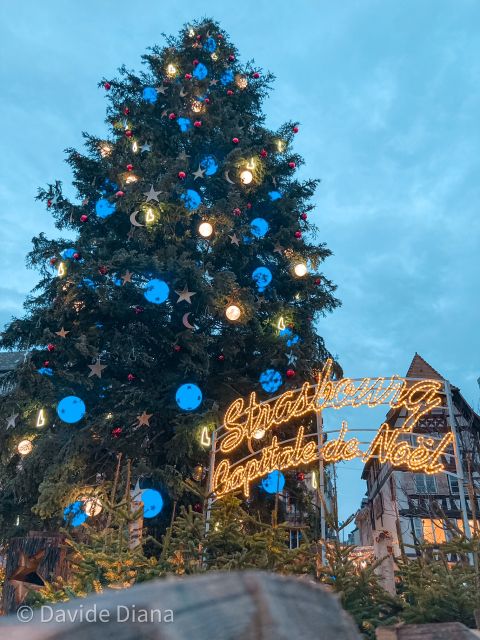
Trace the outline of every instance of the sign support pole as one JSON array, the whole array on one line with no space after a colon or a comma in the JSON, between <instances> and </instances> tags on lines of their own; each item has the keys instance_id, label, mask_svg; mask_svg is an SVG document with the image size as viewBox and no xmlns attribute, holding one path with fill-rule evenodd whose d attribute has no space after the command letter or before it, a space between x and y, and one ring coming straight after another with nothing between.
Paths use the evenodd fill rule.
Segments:
<instances>
[{"instance_id":1,"label":"sign support pole","mask_svg":"<svg viewBox=\"0 0 480 640\"><path fill-rule=\"evenodd\" d=\"M464 480L463 465L461 457L461 450L458 432L454 413L450 381L445 380L444 382L448 413L450 426L453 437L453 445L456 468L456 472L458 480L460 501L462 513L462 517L465 537L469 540L471 539L471 532L468 517L465 495Z\"/></svg>"},{"instance_id":2,"label":"sign support pole","mask_svg":"<svg viewBox=\"0 0 480 640\"><path fill-rule=\"evenodd\" d=\"M211 446L209 463L208 484L207 483L208 491L207 504L205 524L205 533L208 533L210 526L211 512L213 501L213 479L215 463L216 449L216 430L213 430L211 437Z\"/></svg>"},{"instance_id":3,"label":"sign support pole","mask_svg":"<svg viewBox=\"0 0 480 640\"><path fill-rule=\"evenodd\" d=\"M323 442L323 419L321 410L316 412L317 442L318 446L319 474L318 490L320 495L320 517L322 546L322 564L325 564L326 557L325 556L326 532L325 505L326 507L325 496L324 469L324 461L322 452Z\"/></svg>"}]
</instances>

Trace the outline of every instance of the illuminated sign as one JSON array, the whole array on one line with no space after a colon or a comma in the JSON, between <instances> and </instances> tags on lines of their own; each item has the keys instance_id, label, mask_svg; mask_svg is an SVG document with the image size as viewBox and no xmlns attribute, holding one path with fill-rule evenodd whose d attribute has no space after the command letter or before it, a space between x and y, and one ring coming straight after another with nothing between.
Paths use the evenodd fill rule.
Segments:
<instances>
[{"instance_id":1,"label":"illuminated sign","mask_svg":"<svg viewBox=\"0 0 480 640\"><path fill-rule=\"evenodd\" d=\"M218 429L212 445L214 453L210 489L216 498L241 488L245 496L249 496L251 483L273 471L299 467L320 459L326 462L336 462L360 457L364 463L375 457L379 462L430 474L437 473L445 469L441 459L453 441L452 433L448 433L440 440L416 434L416 441L413 445L410 435L421 417L442 404L441 391L444 383L436 380L410 380L396 376L388 377L332 380L332 361L328 359L315 384L304 383L301 388L288 391L278 397L262 402L257 401L256 393L251 393L248 399L238 398L227 408L223 426ZM358 438L347 438L348 428L345 421L337 438L324 444L319 444L316 433L305 433L305 426L299 426L295 436L280 443L277 436L272 434L270 444L256 451L252 447L252 438L258 441L258 434L264 435L276 427L327 408L358 407L362 406L375 407L382 404L388 405L393 409L404 409L406 414L402 428L393 428L387 423L382 424L366 452L361 451ZM237 462L225 457L216 463L216 454L230 454L244 450L241 445L246 445L250 453Z\"/></svg>"}]
</instances>

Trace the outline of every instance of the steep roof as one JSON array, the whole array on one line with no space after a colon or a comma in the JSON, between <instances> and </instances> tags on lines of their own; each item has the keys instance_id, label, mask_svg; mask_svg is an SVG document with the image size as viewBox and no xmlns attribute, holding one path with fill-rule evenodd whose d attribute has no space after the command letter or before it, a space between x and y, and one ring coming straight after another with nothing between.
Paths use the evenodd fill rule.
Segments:
<instances>
[{"instance_id":1,"label":"steep roof","mask_svg":"<svg viewBox=\"0 0 480 640\"><path fill-rule=\"evenodd\" d=\"M406 375L407 378L420 378L431 379L444 380L444 377L440 374L427 362L417 353L415 354Z\"/></svg>"}]
</instances>

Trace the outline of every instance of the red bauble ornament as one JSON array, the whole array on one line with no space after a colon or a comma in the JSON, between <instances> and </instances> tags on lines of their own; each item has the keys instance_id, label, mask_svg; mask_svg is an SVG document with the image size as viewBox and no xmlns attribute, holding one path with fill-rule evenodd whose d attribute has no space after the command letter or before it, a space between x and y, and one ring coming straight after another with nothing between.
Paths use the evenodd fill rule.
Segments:
<instances>
[{"instance_id":1,"label":"red bauble ornament","mask_svg":"<svg viewBox=\"0 0 480 640\"><path fill-rule=\"evenodd\" d=\"M177 344L175 346L174 344L174 348L173 346L175 352L177 352L177 353L181 351L181 346Z\"/></svg>"},{"instance_id":2,"label":"red bauble ornament","mask_svg":"<svg viewBox=\"0 0 480 640\"><path fill-rule=\"evenodd\" d=\"M234 94L233 90L229 89L228 89L226 93L228 97L229 96L230 96Z\"/></svg>"},{"instance_id":3,"label":"red bauble ornament","mask_svg":"<svg viewBox=\"0 0 480 640\"><path fill-rule=\"evenodd\" d=\"M80 221L83 223L87 221L88 220L88 216L86 214L82 214L80 217Z\"/></svg>"},{"instance_id":4,"label":"red bauble ornament","mask_svg":"<svg viewBox=\"0 0 480 640\"><path fill-rule=\"evenodd\" d=\"M124 114L127 115L131 112L130 111L128 107L125 107L123 111Z\"/></svg>"},{"instance_id":5,"label":"red bauble ornament","mask_svg":"<svg viewBox=\"0 0 480 640\"><path fill-rule=\"evenodd\" d=\"M131 138L133 136L133 132L129 129L125 131L125 136L129 138Z\"/></svg>"},{"instance_id":6,"label":"red bauble ornament","mask_svg":"<svg viewBox=\"0 0 480 640\"><path fill-rule=\"evenodd\" d=\"M114 438L119 438L123 431L124 430L120 427L115 427L117 428L112 429L111 434Z\"/></svg>"},{"instance_id":7,"label":"red bauble ornament","mask_svg":"<svg viewBox=\"0 0 480 640\"><path fill-rule=\"evenodd\" d=\"M235 137L232 139L232 143L234 144L238 144L239 142L239 138Z\"/></svg>"},{"instance_id":8,"label":"red bauble ornament","mask_svg":"<svg viewBox=\"0 0 480 640\"><path fill-rule=\"evenodd\" d=\"M302 213L300 217L303 221L307 220L307 213Z\"/></svg>"},{"instance_id":9,"label":"red bauble ornament","mask_svg":"<svg viewBox=\"0 0 480 640\"><path fill-rule=\"evenodd\" d=\"M246 207L250 210L252 208L252 204L251 203L247 203Z\"/></svg>"},{"instance_id":10,"label":"red bauble ornament","mask_svg":"<svg viewBox=\"0 0 480 640\"><path fill-rule=\"evenodd\" d=\"M51 352L55 351L55 347L56 348L54 344L50 343L47 345L47 349L50 353Z\"/></svg>"},{"instance_id":11,"label":"red bauble ornament","mask_svg":"<svg viewBox=\"0 0 480 640\"><path fill-rule=\"evenodd\" d=\"M57 258L54 258L54 257L50 259L50 265L54 265L57 261Z\"/></svg>"},{"instance_id":12,"label":"red bauble ornament","mask_svg":"<svg viewBox=\"0 0 480 640\"><path fill-rule=\"evenodd\" d=\"M194 59L193 62L193 66L197 66L199 64L199 60L198 59Z\"/></svg>"},{"instance_id":13,"label":"red bauble ornament","mask_svg":"<svg viewBox=\"0 0 480 640\"><path fill-rule=\"evenodd\" d=\"M128 381L131 382L135 380L136 378L137 377L133 374L131 373L130 372L127 376Z\"/></svg>"},{"instance_id":14,"label":"red bauble ornament","mask_svg":"<svg viewBox=\"0 0 480 640\"><path fill-rule=\"evenodd\" d=\"M117 196L115 197L122 197L126 194L122 191L121 190L117 191L115 195Z\"/></svg>"},{"instance_id":15,"label":"red bauble ornament","mask_svg":"<svg viewBox=\"0 0 480 640\"><path fill-rule=\"evenodd\" d=\"M111 85L108 81L104 83L104 86L105 90L110 90L111 86Z\"/></svg>"},{"instance_id":16,"label":"red bauble ornament","mask_svg":"<svg viewBox=\"0 0 480 640\"><path fill-rule=\"evenodd\" d=\"M228 56L228 60L231 62L235 60L235 56L232 54L231 54Z\"/></svg>"},{"instance_id":17,"label":"red bauble ornament","mask_svg":"<svg viewBox=\"0 0 480 640\"><path fill-rule=\"evenodd\" d=\"M238 208L236 208L233 210L233 214L236 216L240 216L241 214L241 210Z\"/></svg>"},{"instance_id":18,"label":"red bauble ornament","mask_svg":"<svg viewBox=\"0 0 480 640\"><path fill-rule=\"evenodd\" d=\"M291 369L288 369L286 372L286 376L289 378L291 378L295 376L295 370Z\"/></svg>"},{"instance_id":19,"label":"red bauble ornament","mask_svg":"<svg viewBox=\"0 0 480 640\"><path fill-rule=\"evenodd\" d=\"M144 308L143 307L138 305L134 309L136 315L140 314L144 312Z\"/></svg>"},{"instance_id":20,"label":"red bauble ornament","mask_svg":"<svg viewBox=\"0 0 480 640\"><path fill-rule=\"evenodd\" d=\"M299 239L303 236L302 235L301 231L297 230L294 235L295 237L295 238Z\"/></svg>"},{"instance_id":21,"label":"red bauble ornament","mask_svg":"<svg viewBox=\"0 0 480 640\"><path fill-rule=\"evenodd\" d=\"M185 74L185 79L189 80L190 79L192 78L192 74L188 73Z\"/></svg>"},{"instance_id":22,"label":"red bauble ornament","mask_svg":"<svg viewBox=\"0 0 480 640\"><path fill-rule=\"evenodd\" d=\"M314 284L318 286L319 285L321 284L321 280L320 278L316 278L314 281Z\"/></svg>"},{"instance_id":23,"label":"red bauble ornament","mask_svg":"<svg viewBox=\"0 0 480 640\"><path fill-rule=\"evenodd\" d=\"M186 173L183 171L179 171L178 174L178 178L182 180L186 178Z\"/></svg>"},{"instance_id":24,"label":"red bauble ornament","mask_svg":"<svg viewBox=\"0 0 480 640\"><path fill-rule=\"evenodd\" d=\"M48 361L44 361L43 365L45 366L43 367L49 367L50 363L50 361L46 360Z\"/></svg>"},{"instance_id":25,"label":"red bauble ornament","mask_svg":"<svg viewBox=\"0 0 480 640\"><path fill-rule=\"evenodd\" d=\"M127 163L126 168L128 171L132 171L134 167L133 166L132 164L128 164Z\"/></svg>"},{"instance_id":26,"label":"red bauble ornament","mask_svg":"<svg viewBox=\"0 0 480 640\"><path fill-rule=\"evenodd\" d=\"M305 479L305 473L303 472L298 472L296 477L298 481L303 482Z\"/></svg>"},{"instance_id":27,"label":"red bauble ornament","mask_svg":"<svg viewBox=\"0 0 480 640\"><path fill-rule=\"evenodd\" d=\"M294 169L296 167L296 163L294 162L289 162L288 165L291 169Z\"/></svg>"},{"instance_id":28,"label":"red bauble ornament","mask_svg":"<svg viewBox=\"0 0 480 640\"><path fill-rule=\"evenodd\" d=\"M257 72L254 72L252 75L253 78L258 79L260 76L261 75Z\"/></svg>"},{"instance_id":29,"label":"red bauble ornament","mask_svg":"<svg viewBox=\"0 0 480 640\"><path fill-rule=\"evenodd\" d=\"M102 275L106 275L106 274L108 271L107 267L103 265L102 265L98 268L98 272Z\"/></svg>"},{"instance_id":30,"label":"red bauble ornament","mask_svg":"<svg viewBox=\"0 0 480 640\"><path fill-rule=\"evenodd\" d=\"M47 206L50 207L51 207L52 203L52 201L50 198L47 202Z\"/></svg>"},{"instance_id":31,"label":"red bauble ornament","mask_svg":"<svg viewBox=\"0 0 480 640\"><path fill-rule=\"evenodd\" d=\"M198 513L202 513L203 511L203 507L201 503L195 503L192 508L193 508L194 511Z\"/></svg>"},{"instance_id":32,"label":"red bauble ornament","mask_svg":"<svg viewBox=\"0 0 480 640\"><path fill-rule=\"evenodd\" d=\"M170 120L175 120L176 118L176 114L172 112L173 113L170 113L168 117L169 117Z\"/></svg>"},{"instance_id":33,"label":"red bauble ornament","mask_svg":"<svg viewBox=\"0 0 480 640\"><path fill-rule=\"evenodd\" d=\"M76 252L73 254L73 258L76 260L80 260L81 256L80 253Z\"/></svg>"},{"instance_id":34,"label":"red bauble ornament","mask_svg":"<svg viewBox=\"0 0 480 640\"><path fill-rule=\"evenodd\" d=\"M260 153L260 155L262 158L266 158L268 154L266 150L264 149L262 149Z\"/></svg>"},{"instance_id":35,"label":"red bauble ornament","mask_svg":"<svg viewBox=\"0 0 480 640\"><path fill-rule=\"evenodd\" d=\"M198 120L194 122L194 127L199 128L202 126L202 122L199 120Z\"/></svg>"},{"instance_id":36,"label":"red bauble ornament","mask_svg":"<svg viewBox=\"0 0 480 640\"><path fill-rule=\"evenodd\" d=\"M204 101L205 104L210 104L211 101L210 98L205 98Z\"/></svg>"},{"instance_id":37,"label":"red bauble ornament","mask_svg":"<svg viewBox=\"0 0 480 640\"><path fill-rule=\"evenodd\" d=\"M221 362L223 362L225 359L225 357L223 353L222 353L218 355L217 359Z\"/></svg>"},{"instance_id":38,"label":"red bauble ornament","mask_svg":"<svg viewBox=\"0 0 480 640\"><path fill-rule=\"evenodd\" d=\"M197 35L196 39L199 41L200 39L201 41L202 36L201 35Z\"/></svg>"},{"instance_id":39,"label":"red bauble ornament","mask_svg":"<svg viewBox=\"0 0 480 640\"><path fill-rule=\"evenodd\" d=\"M292 129L295 134L299 132L299 128L298 126L294 126L293 129Z\"/></svg>"}]
</instances>

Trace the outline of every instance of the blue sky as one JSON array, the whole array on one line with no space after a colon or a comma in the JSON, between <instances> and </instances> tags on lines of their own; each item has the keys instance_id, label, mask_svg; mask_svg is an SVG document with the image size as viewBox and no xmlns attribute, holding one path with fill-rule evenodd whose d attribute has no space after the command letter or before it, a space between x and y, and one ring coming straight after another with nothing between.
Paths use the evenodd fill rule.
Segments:
<instances>
[{"instance_id":1,"label":"blue sky","mask_svg":"<svg viewBox=\"0 0 480 640\"><path fill-rule=\"evenodd\" d=\"M85 0L81 2L24 0L16 3L2 3L0 57L2 149L0 156L0 208L1 238L0 325L21 311L22 300L38 278L23 265L33 236L44 230L49 236L56 232L43 206L33 200L38 186L58 178L68 183L69 171L63 160L65 147L82 145L81 130L103 135L105 94L95 86L99 78L112 76L121 63L139 70L141 55L149 44L162 43L161 32L174 33L187 21L207 15L218 19L238 46L244 60L251 58L277 76L275 90L265 105L269 125L274 128L288 118L302 122L295 148L307 159L302 174L321 178L314 217L334 256L325 265L325 273L338 284L343 307L320 322L319 328L349 376L405 374L415 350L462 390L468 401L478 409L480 364L479 280L480 202L480 5L476 0L330 1L245 0L234 4L217 0L197 3L144 0L140 2ZM339 472L343 514L357 507L364 490L359 479L361 464L343 465Z\"/></svg>"}]
</instances>

